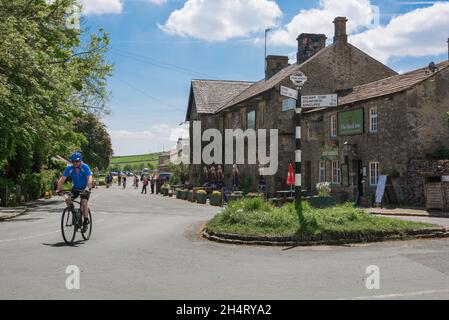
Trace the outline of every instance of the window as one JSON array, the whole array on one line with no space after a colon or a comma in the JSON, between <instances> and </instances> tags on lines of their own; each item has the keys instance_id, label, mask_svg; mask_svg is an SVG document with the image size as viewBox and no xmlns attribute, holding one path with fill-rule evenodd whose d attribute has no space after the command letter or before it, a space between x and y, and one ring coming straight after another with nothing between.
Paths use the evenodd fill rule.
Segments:
<instances>
[{"instance_id":1,"label":"window","mask_svg":"<svg viewBox=\"0 0 449 320\"><path fill-rule=\"evenodd\" d=\"M379 174L379 162L370 162L369 165L369 178L370 184L371 186L375 186L378 184Z\"/></svg>"},{"instance_id":2,"label":"window","mask_svg":"<svg viewBox=\"0 0 449 320\"><path fill-rule=\"evenodd\" d=\"M341 174L340 161L332 161L332 183L335 184L340 184L341 182Z\"/></svg>"},{"instance_id":3,"label":"window","mask_svg":"<svg viewBox=\"0 0 449 320\"><path fill-rule=\"evenodd\" d=\"M252 110L247 113L247 124L246 128L249 129L255 129L256 127L256 111L254 110Z\"/></svg>"},{"instance_id":4,"label":"window","mask_svg":"<svg viewBox=\"0 0 449 320\"><path fill-rule=\"evenodd\" d=\"M337 115L332 115L330 119L330 132L331 138L336 138L337 136Z\"/></svg>"},{"instance_id":5,"label":"window","mask_svg":"<svg viewBox=\"0 0 449 320\"><path fill-rule=\"evenodd\" d=\"M377 133L378 131L378 121L377 108L371 108L369 113L370 115L369 124L370 128L369 129L370 133Z\"/></svg>"},{"instance_id":6,"label":"window","mask_svg":"<svg viewBox=\"0 0 449 320\"><path fill-rule=\"evenodd\" d=\"M263 128L265 125L265 106L266 106L265 102L259 104L259 114L258 112L259 119L259 123L258 128Z\"/></svg>"},{"instance_id":7,"label":"window","mask_svg":"<svg viewBox=\"0 0 449 320\"><path fill-rule=\"evenodd\" d=\"M319 182L321 183L326 182L326 163L323 161L319 161Z\"/></svg>"}]
</instances>

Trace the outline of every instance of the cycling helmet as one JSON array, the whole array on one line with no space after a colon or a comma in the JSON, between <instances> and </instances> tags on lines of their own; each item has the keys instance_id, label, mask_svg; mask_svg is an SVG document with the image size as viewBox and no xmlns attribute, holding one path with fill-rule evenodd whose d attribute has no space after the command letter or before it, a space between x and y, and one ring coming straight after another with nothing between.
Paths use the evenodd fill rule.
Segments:
<instances>
[{"instance_id":1,"label":"cycling helmet","mask_svg":"<svg viewBox=\"0 0 449 320\"><path fill-rule=\"evenodd\" d=\"M71 155L70 159L72 162L77 161L82 161L82 157L83 158L81 153L79 152L75 152Z\"/></svg>"}]
</instances>

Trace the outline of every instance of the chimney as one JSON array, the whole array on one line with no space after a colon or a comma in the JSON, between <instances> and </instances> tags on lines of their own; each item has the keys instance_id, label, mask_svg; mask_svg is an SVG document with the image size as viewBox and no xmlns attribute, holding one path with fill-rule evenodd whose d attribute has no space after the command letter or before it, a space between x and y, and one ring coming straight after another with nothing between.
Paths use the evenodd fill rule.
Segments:
<instances>
[{"instance_id":1,"label":"chimney","mask_svg":"<svg viewBox=\"0 0 449 320\"><path fill-rule=\"evenodd\" d=\"M267 57L265 75L265 79L268 80L281 70L288 66L289 66L289 60L288 56L282 56L270 55L268 56Z\"/></svg>"},{"instance_id":2,"label":"chimney","mask_svg":"<svg viewBox=\"0 0 449 320\"><path fill-rule=\"evenodd\" d=\"M346 17L338 17L334 19L335 29L334 43L347 43L348 38L346 30L346 24L348 20Z\"/></svg>"},{"instance_id":3,"label":"chimney","mask_svg":"<svg viewBox=\"0 0 449 320\"><path fill-rule=\"evenodd\" d=\"M326 36L323 34L316 34L302 33L297 39L298 43L297 64L301 64L313 56L325 47L326 43Z\"/></svg>"}]
</instances>

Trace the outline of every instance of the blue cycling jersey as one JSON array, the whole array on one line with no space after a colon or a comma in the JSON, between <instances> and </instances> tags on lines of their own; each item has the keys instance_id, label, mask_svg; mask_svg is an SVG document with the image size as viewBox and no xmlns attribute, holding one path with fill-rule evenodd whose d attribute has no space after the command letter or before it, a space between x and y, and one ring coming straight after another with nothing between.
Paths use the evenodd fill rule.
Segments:
<instances>
[{"instance_id":1,"label":"blue cycling jersey","mask_svg":"<svg viewBox=\"0 0 449 320\"><path fill-rule=\"evenodd\" d=\"M83 163L80 167L81 168L76 169L73 165L69 166L67 166L63 174L64 177L71 177L74 189L83 190L87 187L88 181L88 177L92 175L91 171L88 165Z\"/></svg>"}]
</instances>

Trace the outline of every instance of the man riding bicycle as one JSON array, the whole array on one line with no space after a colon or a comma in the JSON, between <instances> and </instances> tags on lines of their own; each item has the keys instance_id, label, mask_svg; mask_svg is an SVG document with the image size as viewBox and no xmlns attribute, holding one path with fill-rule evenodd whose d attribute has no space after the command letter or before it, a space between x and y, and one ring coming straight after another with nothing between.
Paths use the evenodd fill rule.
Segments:
<instances>
[{"instance_id":1,"label":"man riding bicycle","mask_svg":"<svg viewBox=\"0 0 449 320\"><path fill-rule=\"evenodd\" d=\"M80 196L81 196L81 206L84 218L83 224L83 228L82 232L85 232L87 230L89 223L89 210L88 203L91 191L93 184L93 180L91 170L87 164L83 163L83 159L82 154L78 152L74 152L70 158L72 165L67 167L58 182L56 193L61 194L61 189L63 185L66 181L69 176L72 180L73 187L72 189L73 199L69 196L66 200L67 206L72 206L72 201ZM87 187L87 192L81 192L86 189Z\"/></svg>"}]
</instances>

